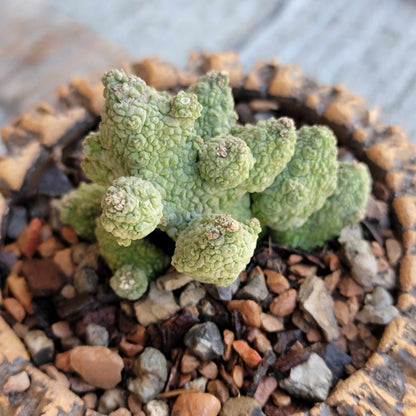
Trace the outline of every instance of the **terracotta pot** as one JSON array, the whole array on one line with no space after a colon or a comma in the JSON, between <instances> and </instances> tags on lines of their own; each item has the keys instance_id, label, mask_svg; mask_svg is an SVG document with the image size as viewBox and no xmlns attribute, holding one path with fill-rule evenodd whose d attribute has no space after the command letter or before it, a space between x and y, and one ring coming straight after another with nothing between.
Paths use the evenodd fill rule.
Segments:
<instances>
[{"instance_id":1,"label":"terracotta pot","mask_svg":"<svg viewBox=\"0 0 416 416\"><path fill-rule=\"evenodd\" d=\"M255 98L273 98L282 112L310 123L327 124L335 131L339 141L370 167L376 187L388 201L398 236L403 245L396 305L401 314L386 327L377 350L363 368L338 385L327 400L310 410L310 415L416 415L416 175L416 148L408 141L404 132L398 126L385 126L373 111L368 110L363 100L347 91L343 86L324 86L306 76L296 66L281 66L275 61L267 63L261 62L244 77L236 53L223 53L211 55L192 55L188 71L182 71L155 58L133 63L129 69L157 88L176 90L193 82L200 73L213 69L227 71L236 96ZM101 83L76 78L70 85L59 88L59 101L54 108L42 104L4 128L2 132L9 154L0 161L0 189L7 198L20 198L33 192L33 185L44 169L67 144L95 126L103 104ZM11 374L25 367L32 379L30 390L13 399L20 408L19 415L40 414L49 410L53 414L83 415L88 413L82 401L66 388L61 387L29 363L29 357L22 343L0 317L0 384ZM0 393L0 414L11 404L7 396ZM0 198L0 212L6 212L7 206Z\"/></svg>"}]
</instances>

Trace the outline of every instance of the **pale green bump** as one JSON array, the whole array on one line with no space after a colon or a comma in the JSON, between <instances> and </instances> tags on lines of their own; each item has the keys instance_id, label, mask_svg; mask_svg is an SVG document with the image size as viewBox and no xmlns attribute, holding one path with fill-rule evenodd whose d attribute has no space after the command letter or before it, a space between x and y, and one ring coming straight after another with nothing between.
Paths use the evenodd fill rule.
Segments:
<instances>
[{"instance_id":1,"label":"pale green bump","mask_svg":"<svg viewBox=\"0 0 416 416\"><path fill-rule=\"evenodd\" d=\"M125 265L118 269L110 279L110 285L113 290L119 297L124 298L130 300L136 300L140 298L146 291L148 286L148 280L144 271L129 264L130 265Z\"/></svg>"},{"instance_id":2,"label":"pale green bump","mask_svg":"<svg viewBox=\"0 0 416 416\"><path fill-rule=\"evenodd\" d=\"M270 230L270 234L275 241L293 247L299 247L303 249L310 249L322 245L327 241L339 235L342 229L348 225L356 223L363 219L365 215L367 203L371 188L371 177L367 166L361 163L345 163L341 162L339 167L338 174L337 188L333 195L327 199L323 207L312 215L301 227L292 229L285 231L278 231Z\"/></svg>"},{"instance_id":3,"label":"pale green bump","mask_svg":"<svg viewBox=\"0 0 416 416\"><path fill-rule=\"evenodd\" d=\"M105 188L99 185L91 183L82 183L77 189L72 191L63 197L61 201L60 212L61 221L65 224L71 225L77 235L90 241L95 241L95 236L94 232L96 219L100 214L101 210L101 200L105 192Z\"/></svg>"},{"instance_id":4,"label":"pale green bump","mask_svg":"<svg viewBox=\"0 0 416 416\"><path fill-rule=\"evenodd\" d=\"M113 272L125 265L131 265L143 271L148 279L152 279L158 274L166 269L170 262L170 257L166 255L163 251L146 239L132 241L131 245L127 247L120 246L114 236L103 228L100 221L97 221L97 225L95 229L95 234L100 248L100 252L105 261Z\"/></svg>"},{"instance_id":5,"label":"pale green bump","mask_svg":"<svg viewBox=\"0 0 416 416\"><path fill-rule=\"evenodd\" d=\"M238 116L234 109L234 100L227 76L222 73L212 71L205 75L199 78L197 82L188 88L188 92L196 94L200 103L202 104L202 111L201 116L195 122L196 133L201 136L204 140L222 134L227 134L230 130L232 126L234 126Z\"/></svg>"},{"instance_id":6,"label":"pale green bump","mask_svg":"<svg viewBox=\"0 0 416 416\"><path fill-rule=\"evenodd\" d=\"M120 177L114 181L112 185L108 189L102 200L102 210L101 221L105 230L113 234L120 245L129 246L132 240L142 239L156 228L163 214L163 208L161 195L151 183L142 179L135 177Z\"/></svg>"},{"instance_id":7,"label":"pale green bump","mask_svg":"<svg viewBox=\"0 0 416 416\"><path fill-rule=\"evenodd\" d=\"M231 215L221 214L215 215L202 216L190 223L186 229L179 234L177 241L172 263L179 272L185 273L202 282L211 283L221 286L227 286L233 282L249 262L256 246L257 236L260 231L260 223L254 218L244 224L233 219Z\"/></svg>"},{"instance_id":8,"label":"pale green bump","mask_svg":"<svg viewBox=\"0 0 416 416\"><path fill-rule=\"evenodd\" d=\"M336 188L338 166L337 157L336 139L332 131L324 126L304 126L298 132L298 138L294 155L286 167L275 179L272 185L261 194L254 194L253 199L253 214L264 224L275 230L282 231L301 226L313 213L321 208L329 196L333 194Z\"/></svg>"},{"instance_id":9,"label":"pale green bump","mask_svg":"<svg viewBox=\"0 0 416 416\"><path fill-rule=\"evenodd\" d=\"M294 154L297 137L294 123L292 119L285 117L277 119L272 118L260 121L255 125L247 124L243 126L234 126L231 130L231 134L244 140L247 144L255 158L255 162L254 167L250 171L249 177L243 185L248 192L261 192L272 184L275 178L286 166Z\"/></svg>"},{"instance_id":10,"label":"pale green bump","mask_svg":"<svg viewBox=\"0 0 416 416\"><path fill-rule=\"evenodd\" d=\"M220 135L210 140L205 143L201 140L199 151L198 169L200 174L203 179L218 189L230 189L239 185L247 179L254 164L254 159L248 146L243 140L229 135Z\"/></svg>"}]
</instances>

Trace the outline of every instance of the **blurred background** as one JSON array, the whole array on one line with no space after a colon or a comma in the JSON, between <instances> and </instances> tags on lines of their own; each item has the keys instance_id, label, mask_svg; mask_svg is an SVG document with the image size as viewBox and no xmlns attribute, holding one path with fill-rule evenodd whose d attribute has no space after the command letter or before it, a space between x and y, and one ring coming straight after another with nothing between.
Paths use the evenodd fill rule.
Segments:
<instances>
[{"instance_id":1,"label":"blurred background","mask_svg":"<svg viewBox=\"0 0 416 416\"><path fill-rule=\"evenodd\" d=\"M276 56L281 63L297 63L306 73L325 83L343 83L353 92L363 96L371 107L380 106L385 122L402 125L416 144L416 0L192 0L0 0L0 126L3 126L41 100L49 100L55 95L56 87L79 75L99 74L108 69L129 61L156 55L183 68L191 51L205 51L210 52L232 50L238 51L246 71L258 60L270 60Z\"/></svg>"}]
</instances>

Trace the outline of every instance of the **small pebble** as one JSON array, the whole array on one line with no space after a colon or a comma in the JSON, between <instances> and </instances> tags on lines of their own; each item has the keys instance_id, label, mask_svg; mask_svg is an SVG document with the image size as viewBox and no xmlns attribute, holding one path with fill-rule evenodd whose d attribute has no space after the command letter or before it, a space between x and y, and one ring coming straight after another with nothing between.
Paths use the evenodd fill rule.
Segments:
<instances>
[{"instance_id":1,"label":"small pebble","mask_svg":"<svg viewBox=\"0 0 416 416\"><path fill-rule=\"evenodd\" d=\"M99 398L97 410L101 413L107 414L119 408L125 407L126 403L126 394L124 389L120 388L110 388L103 393L103 395Z\"/></svg>"},{"instance_id":2,"label":"small pebble","mask_svg":"<svg viewBox=\"0 0 416 416\"><path fill-rule=\"evenodd\" d=\"M53 260L44 258L46 259L29 259L23 261L22 271L26 278L29 286L34 297L35 296L46 296L58 292L66 282L66 277L58 266Z\"/></svg>"},{"instance_id":3,"label":"small pebble","mask_svg":"<svg viewBox=\"0 0 416 416\"><path fill-rule=\"evenodd\" d=\"M291 403L291 397L280 390L275 390L271 395L273 402L276 406L283 407L289 406Z\"/></svg>"},{"instance_id":4,"label":"small pebble","mask_svg":"<svg viewBox=\"0 0 416 416\"><path fill-rule=\"evenodd\" d=\"M236 294L236 298L243 299L250 299L257 302L261 302L263 300L268 296L269 292L267 288L265 279L264 274L260 268L256 267L251 271L244 287L239 290Z\"/></svg>"},{"instance_id":5,"label":"small pebble","mask_svg":"<svg viewBox=\"0 0 416 416\"><path fill-rule=\"evenodd\" d=\"M37 218L33 218L30 222L28 226L21 232L17 240L17 242L22 253L29 259L34 255L41 240L42 223L41 219Z\"/></svg>"},{"instance_id":6,"label":"small pebble","mask_svg":"<svg viewBox=\"0 0 416 416\"><path fill-rule=\"evenodd\" d=\"M296 306L297 298L297 291L294 289L290 289L280 294L280 295L273 299L273 300L269 307L271 313L279 317L284 317L291 314L295 310Z\"/></svg>"},{"instance_id":7,"label":"small pebble","mask_svg":"<svg viewBox=\"0 0 416 416\"><path fill-rule=\"evenodd\" d=\"M307 361L290 369L290 376L279 383L279 386L295 396L312 401L323 401L327 398L330 387L332 383L332 372L327 366L324 360L315 353L312 353Z\"/></svg>"},{"instance_id":8,"label":"small pebble","mask_svg":"<svg viewBox=\"0 0 416 416\"><path fill-rule=\"evenodd\" d=\"M200 366L200 361L193 355L186 352L185 352L182 358L181 363L181 372L185 374L190 373L191 373Z\"/></svg>"},{"instance_id":9,"label":"small pebble","mask_svg":"<svg viewBox=\"0 0 416 416\"><path fill-rule=\"evenodd\" d=\"M22 322L26 316L26 312L22 304L16 299L11 297L9 298L5 298L3 301L3 305L6 310L17 320L15 321Z\"/></svg>"},{"instance_id":10,"label":"small pebble","mask_svg":"<svg viewBox=\"0 0 416 416\"><path fill-rule=\"evenodd\" d=\"M97 395L94 393L86 393L86 394L82 396L82 399L87 407L87 408L91 409L95 409L97 405L98 399Z\"/></svg>"},{"instance_id":11,"label":"small pebble","mask_svg":"<svg viewBox=\"0 0 416 416\"><path fill-rule=\"evenodd\" d=\"M50 236L38 246L38 253L42 256L40 257L46 258L54 256L57 251L63 249L64 246L59 241L55 236Z\"/></svg>"},{"instance_id":12,"label":"small pebble","mask_svg":"<svg viewBox=\"0 0 416 416\"><path fill-rule=\"evenodd\" d=\"M219 399L222 404L224 404L229 398L229 392L227 387L223 381L219 379L217 379L210 381L207 385L207 392L213 395Z\"/></svg>"},{"instance_id":13,"label":"small pebble","mask_svg":"<svg viewBox=\"0 0 416 416\"><path fill-rule=\"evenodd\" d=\"M126 408L124 407L122 407L110 413L109 412L109 416L132 416L131 412Z\"/></svg>"},{"instance_id":14,"label":"small pebble","mask_svg":"<svg viewBox=\"0 0 416 416\"><path fill-rule=\"evenodd\" d=\"M147 296L134 304L135 313L138 321L142 326L146 326L166 320L171 317L181 309L176 302L174 295L171 291L162 291L157 288L156 283L152 282L149 286L149 291Z\"/></svg>"},{"instance_id":15,"label":"small pebble","mask_svg":"<svg viewBox=\"0 0 416 416\"><path fill-rule=\"evenodd\" d=\"M102 346L107 347L109 342L109 335L107 329L102 326L92 323L87 326L85 332L86 344L93 346Z\"/></svg>"},{"instance_id":16,"label":"small pebble","mask_svg":"<svg viewBox=\"0 0 416 416\"><path fill-rule=\"evenodd\" d=\"M214 284L204 284L208 292L214 299L224 301L230 301L238 290L241 282L240 275L233 283L228 286L224 287L218 286Z\"/></svg>"},{"instance_id":17,"label":"small pebble","mask_svg":"<svg viewBox=\"0 0 416 416\"><path fill-rule=\"evenodd\" d=\"M245 396L240 396L238 397L230 398L225 403L221 411L220 416L264 416L264 415L258 402L254 398Z\"/></svg>"},{"instance_id":18,"label":"small pebble","mask_svg":"<svg viewBox=\"0 0 416 416\"><path fill-rule=\"evenodd\" d=\"M257 388L253 397L260 405L262 408L266 404L270 397L277 387L278 384L276 378L271 376L265 376L260 382Z\"/></svg>"},{"instance_id":19,"label":"small pebble","mask_svg":"<svg viewBox=\"0 0 416 416\"><path fill-rule=\"evenodd\" d=\"M32 294L28 286L25 278L12 273L7 278L6 284L13 296L21 302L27 313L33 314Z\"/></svg>"},{"instance_id":20,"label":"small pebble","mask_svg":"<svg viewBox=\"0 0 416 416\"><path fill-rule=\"evenodd\" d=\"M326 289L323 280L316 276L308 276L301 285L299 291L299 301L303 310L309 313L313 318L321 329L327 341L332 342L339 338L340 334L337 323L334 311L334 304L333 299Z\"/></svg>"},{"instance_id":21,"label":"small pebble","mask_svg":"<svg viewBox=\"0 0 416 416\"><path fill-rule=\"evenodd\" d=\"M255 301L251 300L233 300L228 303L227 307L229 311L236 310L240 313L242 319L245 324L251 326L256 327L260 327L261 322L260 317L260 310L259 306Z\"/></svg>"},{"instance_id":22,"label":"small pebble","mask_svg":"<svg viewBox=\"0 0 416 416\"><path fill-rule=\"evenodd\" d=\"M244 367L241 365L237 365L233 367L232 372L232 377L235 384L238 388L241 388L243 386L244 380Z\"/></svg>"},{"instance_id":23,"label":"small pebble","mask_svg":"<svg viewBox=\"0 0 416 416\"><path fill-rule=\"evenodd\" d=\"M52 340L46 336L45 332L41 330L31 330L24 336L24 341L31 356L35 364L39 366L46 363L53 361L54 349L54 344Z\"/></svg>"},{"instance_id":24,"label":"small pebble","mask_svg":"<svg viewBox=\"0 0 416 416\"><path fill-rule=\"evenodd\" d=\"M248 367L253 368L257 366L260 362L261 361L261 357L258 353L257 351L250 347L246 341L242 340L237 340L233 342L233 347L235 351L239 354L245 363Z\"/></svg>"},{"instance_id":25,"label":"small pebble","mask_svg":"<svg viewBox=\"0 0 416 416\"><path fill-rule=\"evenodd\" d=\"M156 284L159 290L164 291L171 291L176 290L186 285L193 280L190 276L183 273L180 273L176 271L166 273L157 279Z\"/></svg>"},{"instance_id":26,"label":"small pebble","mask_svg":"<svg viewBox=\"0 0 416 416\"><path fill-rule=\"evenodd\" d=\"M3 386L2 390L4 394L16 393L20 393L26 391L30 386L30 379L26 371L22 371L9 377L6 382Z\"/></svg>"},{"instance_id":27,"label":"small pebble","mask_svg":"<svg viewBox=\"0 0 416 416\"><path fill-rule=\"evenodd\" d=\"M69 226L63 226L61 229L61 235L64 240L70 244L73 245L78 243L78 238L74 230Z\"/></svg>"},{"instance_id":28,"label":"small pebble","mask_svg":"<svg viewBox=\"0 0 416 416\"><path fill-rule=\"evenodd\" d=\"M73 335L73 336L66 337L61 339L61 346L64 351L69 350L75 347L83 345L83 342L78 337Z\"/></svg>"},{"instance_id":29,"label":"small pebble","mask_svg":"<svg viewBox=\"0 0 416 416\"><path fill-rule=\"evenodd\" d=\"M343 247L346 258L351 267L351 275L357 283L364 287L372 287L374 279L377 273L377 263L376 258L371 249L371 246L369 242L363 238L361 230L359 225L354 225L352 226L348 226L343 229L339 238L339 241Z\"/></svg>"},{"instance_id":30,"label":"small pebble","mask_svg":"<svg viewBox=\"0 0 416 416\"><path fill-rule=\"evenodd\" d=\"M76 294L76 290L74 286L70 284L68 284L64 286L61 291L61 295L66 299L70 299L75 297L77 293Z\"/></svg>"},{"instance_id":31,"label":"small pebble","mask_svg":"<svg viewBox=\"0 0 416 416\"><path fill-rule=\"evenodd\" d=\"M357 313L356 318L363 323L369 323L386 325L392 321L399 313L398 309L393 304L393 298L387 290L379 286L374 289L374 291L366 295L365 301L365 305L362 310Z\"/></svg>"},{"instance_id":32,"label":"small pebble","mask_svg":"<svg viewBox=\"0 0 416 416\"><path fill-rule=\"evenodd\" d=\"M71 248L66 248L56 252L54 255L53 260L59 267L64 274L68 277L72 277L75 271L75 267L72 261L71 256Z\"/></svg>"},{"instance_id":33,"label":"small pebble","mask_svg":"<svg viewBox=\"0 0 416 416\"><path fill-rule=\"evenodd\" d=\"M167 403L165 401L161 400L152 400L144 406L144 410L145 410L147 416L169 416L169 407Z\"/></svg>"},{"instance_id":34,"label":"small pebble","mask_svg":"<svg viewBox=\"0 0 416 416\"><path fill-rule=\"evenodd\" d=\"M388 261L389 261L391 265L395 266L400 258L401 258L403 250L401 245L399 241L395 239L387 239L385 243L386 247Z\"/></svg>"},{"instance_id":35,"label":"small pebble","mask_svg":"<svg viewBox=\"0 0 416 416\"><path fill-rule=\"evenodd\" d=\"M84 293L95 293L97 290L98 280L98 276L95 270L90 267L85 266L85 267L78 268L73 277L73 283L77 292L81 294Z\"/></svg>"},{"instance_id":36,"label":"small pebble","mask_svg":"<svg viewBox=\"0 0 416 416\"><path fill-rule=\"evenodd\" d=\"M201 374L209 379L213 380L213 379L217 378L218 374L218 368L215 362L211 361L210 362L206 362L202 364L200 368L198 370Z\"/></svg>"},{"instance_id":37,"label":"small pebble","mask_svg":"<svg viewBox=\"0 0 416 416\"><path fill-rule=\"evenodd\" d=\"M267 269L263 272L266 274L267 278L267 285L270 291L275 293L280 294L290 289L290 284L288 280L281 274L275 271L270 269Z\"/></svg>"},{"instance_id":38,"label":"small pebble","mask_svg":"<svg viewBox=\"0 0 416 416\"><path fill-rule=\"evenodd\" d=\"M278 318L273 315L264 313L261 313L260 317L261 323L261 327L267 332L276 332L281 331L284 329L284 325Z\"/></svg>"},{"instance_id":39,"label":"small pebble","mask_svg":"<svg viewBox=\"0 0 416 416\"><path fill-rule=\"evenodd\" d=\"M107 348L102 346L77 346L71 350L70 357L70 366L89 383L97 387L108 389L114 388L121 380L121 372L124 367L124 363L122 359L118 354Z\"/></svg>"},{"instance_id":40,"label":"small pebble","mask_svg":"<svg viewBox=\"0 0 416 416\"><path fill-rule=\"evenodd\" d=\"M73 334L68 321L58 321L51 325L51 328L54 335L58 338L66 338L72 336Z\"/></svg>"},{"instance_id":41,"label":"small pebble","mask_svg":"<svg viewBox=\"0 0 416 416\"><path fill-rule=\"evenodd\" d=\"M195 325L185 334L184 342L191 352L202 360L207 361L220 357L224 352L224 345L218 328L213 322L209 321L204 323Z\"/></svg>"},{"instance_id":42,"label":"small pebble","mask_svg":"<svg viewBox=\"0 0 416 416\"><path fill-rule=\"evenodd\" d=\"M205 392L208 380L206 377L199 377L185 383L184 388L188 390L198 390L202 392Z\"/></svg>"},{"instance_id":43,"label":"small pebble","mask_svg":"<svg viewBox=\"0 0 416 416\"><path fill-rule=\"evenodd\" d=\"M188 284L182 292L179 298L179 303L182 309L188 306L197 306L200 300L206 296L206 290L202 284L193 280L192 282Z\"/></svg>"},{"instance_id":44,"label":"small pebble","mask_svg":"<svg viewBox=\"0 0 416 416\"><path fill-rule=\"evenodd\" d=\"M155 398L164 388L168 375L167 362L165 356L158 350L152 347L147 347L139 357L134 361L134 372L137 377L129 381L128 388L131 392L135 393L141 402L147 403Z\"/></svg>"},{"instance_id":45,"label":"small pebble","mask_svg":"<svg viewBox=\"0 0 416 416\"><path fill-rule=\"evenodd\" d=\"M221 402L214 396L212 394L199 392L190 392L181 394L176 400L172 407L171 416L217 416L221 408Z\"/></svg>"}]
</instances>

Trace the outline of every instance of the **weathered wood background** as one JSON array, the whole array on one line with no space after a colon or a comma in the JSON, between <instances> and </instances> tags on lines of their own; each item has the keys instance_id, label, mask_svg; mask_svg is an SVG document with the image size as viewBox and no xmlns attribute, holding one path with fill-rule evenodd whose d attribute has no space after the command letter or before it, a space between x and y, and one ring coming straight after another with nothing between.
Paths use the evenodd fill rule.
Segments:
<instances>
[{"instance_id":1,"label":"weathered wood background","mask_svg":"<svg viewBox=\"0 0 416 416\"><path fill-rule=\"evenodd\" d=\"M148 56L159 56L183 67L191 50L215 51L232 49L238 51L246 69L260 59L268 60L276 56L284 63L296 63L307 73L326 83L345 83L350 90L363 96L371 106L379 105L386 122L402 125L416 143L416 1L412 0L200 0L112 0L0 0L0 126L5 124L40 100L51 100L57 86L66 82L75 75L97 74L131 59L138 59Z\"/></svg>"}]
</instances>

